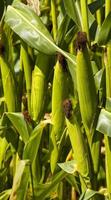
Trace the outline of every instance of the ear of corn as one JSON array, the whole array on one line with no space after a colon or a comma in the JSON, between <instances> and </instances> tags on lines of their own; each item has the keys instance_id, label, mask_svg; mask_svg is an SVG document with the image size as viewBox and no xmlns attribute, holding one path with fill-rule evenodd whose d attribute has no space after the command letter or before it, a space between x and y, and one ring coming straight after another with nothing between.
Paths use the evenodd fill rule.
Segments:
<instances>
[{"instance_id":1,"label":"ear of corn","mask_svg":"<svg viewBox=\"0 0 111 200\"><path fill-rule=\"evenodd\" d=\"M66 122L71 143L74 154L74 158L77 162L77 169L80 174L83 178L87 186L87 187L91 188L92 187L91 178L90 180L91 176L91 170L90 161L87 149L85 145L86 145L84 140L86 140L83 137L83 133L82 133L79 125L75 117L72 117L69 119L66 118ZM84 186L83 180L82 183L83 190L86 189Z\"/></svg>"},{"instance_id":2,"label":"ear of corn","mask_svg":"<svg viewBox=\"0 0 111 200\"><path fill-rule=\"evenodd\" d=\"M62 66L62 64L58 61L60 60L58 60L55 66L54 75L53 83L52 98L52 122L54 126L55 133L56 133L57 140L59 140L61 136L63 130L65 115L64 117L63 106L63 101L67 95L67 88L66 84L67 74L64 68L64 66Z\"/></svg>"},{"instance_id":3,"label":"ear of corn","mask_svg":"<svg viewBox=\"0 0 111 200\"><path fill-rule=\"evenodd\" d=\"M9 67L7 62L6 61L3 56L0 55L0 63L1 69L2 79L4 94L5 100L7 107L8 111L10 112L14 112L16 109L16 100L15 85L13 75Z\"/></svg>"},{"instance_id":4,"label":"ear of corn","mask_svg":"<svg viewBox=\"0 0 111 200\"><path fill-rule=\"evenodd\" d=\"M78 33L78 40L77 63L77 86L79 99L80 107L81 114L83 123L87 133L90 132L91 126L93 122L94 117L96 110L97 103L96 102L96 91L94 79L89 54L86 44L86 38L85 33L80 33L82 32Z\"/></svg>"},{"instance_id":5,"label":"ear of corn","mask_svg":"<svg viewBox=\"0 0 111 200\"><path fill-rule=\"evenodd\" d=\"M5 138L0 138L0 146L1 144L0 153L0 169L4 168L3 167L2 165L5 155L8 144L8 143Z\"/></svg>"},{"instance_id":6,"label":"ear of corn","mask_svg":"<svg viewBox=\"0 0 111 200\"><path fill-rule=\"evenodd\" d=\"M51 146L51 160L50 162L52 171L53 173L56 166L58 155L57 145L57 141L59 141L62 134L64 128L64 124L65 116L63 110L63 101L66 95L67 95L67 91L65 83L66 81L66 74L68 74L64 71L66 70L64 64L65 61L62 55L58 55L58 59L55 66L54 75L53 83L52 98L52 123L53 125L50 138Z\"/></svg>"},{"instance_id":7,"label":"ear of corn","mask_svg":"<svg viewBox=\"0 0 111 200\"><path fill-rule=\"evenodd\" d=\"M31 110L32 116L34 121L40 120L41 115L43 110L44 105L45 97L47 86L47 82L46 78L48 78L48 74L50 66L50 57L44 54L45 55L41 54L38 54L35 65L34 69L32 73L32 85L31 102Z\"/></svg>"}]
</instances>

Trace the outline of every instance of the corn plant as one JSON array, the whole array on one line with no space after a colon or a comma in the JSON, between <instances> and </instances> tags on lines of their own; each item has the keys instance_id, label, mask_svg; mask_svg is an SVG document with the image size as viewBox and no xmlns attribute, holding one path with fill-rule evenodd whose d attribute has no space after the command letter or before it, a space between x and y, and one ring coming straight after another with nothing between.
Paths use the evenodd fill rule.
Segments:
<instances>
[{"instance_id":1,"label":"corn plant","mask_svg":"<svg viewBox=\"0 0 111 200\"><path fill-rule=\"evenodd\" d=\"M51 199L58 200L111 200L111 22L111 0L1 0L0 3L0 200L47 200Z\"/></svg>"}]
</instances>

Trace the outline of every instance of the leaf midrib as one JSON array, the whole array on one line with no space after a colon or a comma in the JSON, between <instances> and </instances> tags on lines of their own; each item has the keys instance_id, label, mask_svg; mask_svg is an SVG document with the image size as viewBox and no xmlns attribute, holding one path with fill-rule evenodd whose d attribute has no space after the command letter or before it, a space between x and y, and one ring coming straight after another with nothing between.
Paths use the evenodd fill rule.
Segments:
<instances>
[{"instance_id":1,"label":"leaf midrib","mask_svg":"<svg viewBox=\"0 0 111 200\"><path fill-rule=\"evenodd\" d=\"M25 21L28 23L26 24L28 24L37 32L50 43L51 43L53 47L55 47L58 51L59 52L63 55L75 65L75 63L72 58L71 58L61 49L57 46L50 40L41 32L37 29L36 28L33 24L29 23L29 21L22 15L21 15L19 11L16 11L18 10L11 6L8 6L8 10L12 10L11 9L15 11L17 14L18 15Z\"/></svg>"}]
</instances>

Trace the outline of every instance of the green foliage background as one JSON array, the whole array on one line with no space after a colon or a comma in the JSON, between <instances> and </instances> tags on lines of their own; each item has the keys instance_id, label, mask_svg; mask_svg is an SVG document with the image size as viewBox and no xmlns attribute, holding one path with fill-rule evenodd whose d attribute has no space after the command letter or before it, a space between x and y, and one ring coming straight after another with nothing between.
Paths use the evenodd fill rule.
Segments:
<instances>
[{"instance_id":1,"label":"green foliage background","mask_svg":"<svg viewBox=\"0 0 111 200\"><path fill-rule=\"evenodd\" d=\"M111 199L111 22L111 0L42 0L38 1L2 0L0 2L0 200L24 200L37 199L46 200L50 199L61 200L84 200L93 199L91 200ZM37 2L40 4L37 8Z\"/></svg>"}]
</instances>

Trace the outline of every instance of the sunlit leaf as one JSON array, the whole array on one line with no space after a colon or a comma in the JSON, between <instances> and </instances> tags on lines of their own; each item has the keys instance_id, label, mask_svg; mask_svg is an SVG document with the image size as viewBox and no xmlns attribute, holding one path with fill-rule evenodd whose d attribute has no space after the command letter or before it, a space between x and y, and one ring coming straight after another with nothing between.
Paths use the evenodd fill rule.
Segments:
<instances>
[{"instance_id":1,"label":"sunlit leaf","mask_svg":"<svg viewBox=\"0 0 111 200\"><path fill-rule=\"evenodd\" d=\"M65 0L64 1L64 5L67 13L70 17L70 19L71 17L80 29L81 29L81 23L80 10L78 5L76 1L74 0L67 0L69 1Z\"/></svg>"},{"instance_id":2,"label":"sunlit leaf","mask_svg":"<svg viewBox=\"0 0 111 200\"><path fill-rule=\"evenodd\" d=\"M32 47L39 50L40 51L47 54L52 54L56 52L57 50L56 46L50 34L40 19L35 13L32 9L28 8L27 6L21 3L14 4L14 7L10 6L8 6L8 7L5 19L6 23L8 23L13 30L15 32L26 42Z\"/></svg>"},{"instance_id":3,"label":"sunlit leaf","mask_svg":"<svg viewBox=\"0 0 111 200\"><path fill-rule=\"evenodd\" d=\"M74 174L75 171L77 171L77 164L75 160L70 160L72 161L68 161L63 163L58 163L58 165L61 169L70 174Z\"/></svg>"},{"instance_id":4,"label":"sunlit leaf","mask_svg":"<svg viewBox=\"0 0 111 200\"><path fill-rule=\"evenodd\" d=\"M7 189L9 190L6 190L0 193L0 200L8 200L10 196L11 192L11 189Z\"/></svg>"},{"instance_id":5,"label":"sunlit leaf","mask_svg":"<svg viewBox=\"0 0 111 200\"><path fill-rule=\"evenodd\" d=\"M14 178L12 189L11 196L10 195L10 200L24 200L26 199L26 195L28 186L28 182L30 175L30 164L28 160L23 160L19 161L19 162L17 166L16 171Z\"/></svg>"},{"instance_id":6,"label":"sunlit leaf","mask_svg":"<svg viewBox=\"0 0 111 200\"><path fill-rule=\"evenodd\" d=\"M103 195L99 194L99 192L89 189L87 189L81 196L79 199L80 200L87 200L92 199L92 197L96 196L97 200L98 199Z\"/></svg>"},{"instance_id":7,"label":"sunlit leaf","mask_svg":"<svg viewBox=\"0 0 111 200\"><path fill-rule=\"evenodd\" d=\"M110 24L111 20L111 11L106 18L103 23L100 31L98 37L98 44L101 45L105 45L109 43L111 43L111 22Z\"/></svg>"},{"instance_id":8,"label":"sunlit leaf","mask_svg":"<svg viewBox=\"0 0 111 200\"><path fill-rule=\"evenodd\" d=\"M51 181L45 184L38 184L34 191L35 196L36 200L40 200L40 199L44 200L47 198L45 197L50 197L51 194L56 190L58 185L62 179L66 177L68 175L63 171L58 172L55 176L54 175Z\"/></svg>"},{"instance_id":9,"label":"sunlit leaf","mask_svg":"<svg viewBox=\"0 0 111 200\"><path fill-rule=\"evenodd\" d=\"M67 58L73 63L73 61L69 55L61 49L55 44L51 35L48 31L47 29L40 18L40 17L37 16L34 11L24 4L17 2L19 3L15 3L14 6L8 6L7 11L5 17L5 21L17 35L24 40L27 44L33 48L34 48L43 53L53 55L51 54L55 54L58 52L62 54Z\"/></svg>"},{"instance_id":10,"label":"sunlit leaf","mask_svg":"<svg viewBox=\"0 0 111 200\"><path fill-rule=\"evenodd\" d=\"M32 163L33 161L37 155L41 139L44 127L47 125L43 123L45 122L42 122L38 125L37 126L33 131L28 141L25 146L23 156L24 159L29 159Z\"/></svg>"},{"instance_id":11,"label":"sunlit leaf","mask_svg":"<svg viewBox=\"0 0 111 200\"><path fill-rule=\"evenodd\" d=\"M107 98L106 101L106 106L105 107L107 111L111 112L111 98Z\"/></svg>"},{"instance_id":12,"label":"sunlit leaf","mask_svg":"<svg viewBox=\"0 0 111 200\"><path fill-rule=\"evenodd\" d=\"M104 134L107 134L107 136L111 137L111 112L109 112L104 109L102 109L100 113L97 125L97 128L96 129L100 132Z\"/></svg>"},{"instance_id":13,"label":"sunlit leaf","mask_svg":"<svg viewBox=\"0 0 111 200\"><path fill-rule=\"evenodd\" d=\"M12 123L13 125L16 129L20 135L23 141L26 142L27 142L27 141L29 137L29 135L27 127L26 122L22 113L13 113L9 112L7 113L6 114L6 115Z\"/></svg>"},{"instance_id":14,"label":"sunlit leaf","mask_svg":"<svg viewBox=\"0 0 111 200\"><path fill-rule=\"evenodd\" d=\"M103 68L97 72L94 77L97 90L98 89L100 89L102 81L104 74L104 69Z\"/></svg>"}]
</instances>

